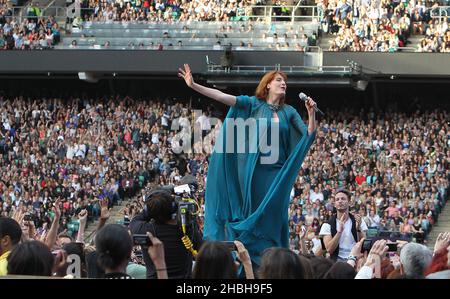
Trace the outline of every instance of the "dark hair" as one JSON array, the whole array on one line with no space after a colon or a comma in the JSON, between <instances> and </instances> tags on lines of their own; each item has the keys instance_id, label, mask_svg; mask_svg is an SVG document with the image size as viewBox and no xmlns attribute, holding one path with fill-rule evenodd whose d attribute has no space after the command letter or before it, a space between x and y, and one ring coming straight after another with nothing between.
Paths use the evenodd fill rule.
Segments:
<instances>
[{"instance_id":1,"label":"dark hair","mask_svg":"<svg viewBox=\"0 0 450 299\"><path fill-rule=\"evenodd\" d=\"M175 203L173 198L169 192L163 191L159 191L152 194L146 203L146 207L148 215L147 218L152 219L154 219L157 224L164 224L168 221L172 219L172 214L176 213L175 208Z\"/></svg>"},{"instance_id":2,"label":"dark hair","mask_svg":"<svg viewBox=\"0 0 450 299\"><path fill-rule=\"evenodd\" d=\"M122 225L116 224L109 224L102 228L97 234L95 238L95 244L97 252L97 262L100 267L104 269L108 268L112 269L116 268L126 260L130 258L133 246L133 242L128 232Z\"/></svg>"},{"instance_id":3,"label":"dark hair","mask_svg":"<svg viewBox=\"0 0 450 299\"><path fill-rule=\"evenodd\" d=\"M193 271L193 279L237 279L237 268L230 250L222 242L208 242L203 243L196 257L196 262Z\"/></svg>"},{"instance_id":4,"label":"dark hair","mask_svg":"<svg viewBox=\"0 0 450 299\"><path fill-rule=\"evenodd\" d=\"M84 243L72 242L71 243L67 243L63 245L63 249L67 254L68 256L73 254L77 255L80 259L81 267L81 277L86 277L87 275L86 268L87 268L84 250Z\"/></svg>"},{"instance_id":5,"label":"dark hair","mask_svg":"<svg viewBox=\"0 0 450 299\"><path fill-rule=\"evenodd\" d=\"M346 262L338 261L332 266L326 274L325 273L324 279L354 279L356 275L355 269L350 265Z\"/></svg>"},{"instance_id":6,"label":"dark hair","mask_svg":"<svg viewBox=\"0 0 450 299\"><path fill-rule=\"evenodd\" d=\"M303 266L304 272L304 278L306 279L310 279L314 278L313 271L311 264L309 260L305 255L301 254L298 255Z\"/></svg>"},{"instance_id":7,"label":"dark hair","mask_svg":"<svg viewBox=\"0 0 450 299\"><path fill-rule=\"evenodd\" d=\"M49 248L43 243L39 241L31 240L17 245L11 252L8 258L7 273L13 275L24 275L47 276L51 276L54 263L54 258Z\"/></svg>"},{"instance_id":8,"label":"dark hair","mask_svg":"<svg viewBox=\"0 0 450 299\"><path fill-rule=\"evenodd\" d=\"M20 225L14 219L5 217L0 217L0 238L2 238L6 236L9 236L11 240L12 245L14 245L18 244L20 240L22 235L22 231Z\"/></svg>"},{"instance_id":9,"label":"dark hair","mask_svg":"<svg viewBox=\"0 0 450 299\"><path fill-rule=\"evenodd\" d=\"M259 271L260 278L265 279L306 279L311 278L310 276L312 272L311 267L306 258L302 258L292 251L286 248L279 248L273 247L265 250L261 259L261 265Z\"/></svg>"},{"instance_id":10,"label":"dark hair","mask_svg":"<svg viewBox=\"0 0 450 299\"><path fill-rule=\"evenodd\" d=\"M105 272L97 263L97 257L98 255L96 251L92 251L92 252L85 254L87 278L100 278L104 277Z\"/></svg>"},{"instance_id":11,"label":"dark hair","mask_svg":"<svg viewBox=\"0 0 450 299\"><path fill-rule=\"evenodd\" d=\"M71 236L68 234L60 234L59 236L58 234L58 239L62 238L66 238L70 239L71 243L72 242L74 241L72 236Z\"/></svg>"},{"instance_id":12,"label":"dark hair","mask_svg":"<svg viewBox=\"0 0 450 299\"><path fill-rule=\"evenodd\" d=\"M349 201L351 199L352 193L348 190L344 188L340 188L336 190L335 195L339 193L343 193L347 195Z\"/></svg>"},{"instance_id":13,"label":"dark hair","mask_svg":"<svg viewBox=\"0 0 450 299\"><path fill-rule=\"evenodd\" d=\"M316 279L322 279L324 278L326 273L330 270L333 265L333 261L330 259L323 257L315 256L311 256L309 259L310 264L312 268L313 274L313 278Z\"/></svg>"},{"instance_id":14,"label":"dark hair","mask_svg":"<svg viewBox=\"0 0 450 299\"><path fill-rule=\"evenodd\" d=\"M72 242L71 243L67 243L63 245L62 249L66 251L67 255L75 254L79 256L83 262L85 257L82 243Z\"/></svg>"}]
</instances>

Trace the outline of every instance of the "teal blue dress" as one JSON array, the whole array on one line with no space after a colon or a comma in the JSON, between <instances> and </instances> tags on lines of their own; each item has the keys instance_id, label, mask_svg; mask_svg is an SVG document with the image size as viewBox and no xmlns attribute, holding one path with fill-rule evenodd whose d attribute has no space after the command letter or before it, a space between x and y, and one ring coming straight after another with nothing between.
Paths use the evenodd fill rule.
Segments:
<instances>
[{"instance_id":1,"label":"teal blue dress","mask_svg":"<svg viewBox=\"0 0 450 299\"><path fill-rule=\"evenodd\" d=\"M206 183L204 239L220 241L225 240L240 240L246 247L253 262L259 265L262 252L269 247L288 247L289 232L288 221L288 208L291 190L305 156L315 138L316 132L308 134L307 127L296 110L292 106L285 104L277 112L279 120L275 124L272 120L273 112L265 101L250 96L237 96L235 106L231 107L223 124L210 160ZM250 130L253 123L256 130ZM277 140L275 133L279 132ZM266 143L270 147L263 147Z\"/></svg>"}]
</instances>

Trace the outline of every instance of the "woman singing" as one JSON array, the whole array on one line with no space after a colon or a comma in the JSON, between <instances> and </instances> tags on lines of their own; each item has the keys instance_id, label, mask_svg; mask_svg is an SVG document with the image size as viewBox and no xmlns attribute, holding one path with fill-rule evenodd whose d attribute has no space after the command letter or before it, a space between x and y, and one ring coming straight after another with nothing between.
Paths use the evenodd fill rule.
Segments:
<instances>
[{"instance_id":1,"label":"woman singing","mask_svg":"<svg viewBox=\"0 0 450 299\"><path fill-rule=\"evenodd\" d=\"M265 74L257 87L255 96L234 96L198 84L194 82L189 65L185 64L179 71L178 76L183 78L189 87L207 97L214 99L231 107L222 126L211 157L207 177L205 200L205 215L204 238L208 240L240 240L246 247L254 263L259 265L262 252L269 247L289 247L288 208L291 190L303 161L316 135L316 127L314 106L317 104L309 97L305 103L308 113L308 127L292 106L285 104L286 84L286 75L279 71L272 71ZM245 153L238 149L245 144ZM241 138L243 133L246 139ZM252 122L257 124L252 126Z\"/></svg>"}]
</instances>

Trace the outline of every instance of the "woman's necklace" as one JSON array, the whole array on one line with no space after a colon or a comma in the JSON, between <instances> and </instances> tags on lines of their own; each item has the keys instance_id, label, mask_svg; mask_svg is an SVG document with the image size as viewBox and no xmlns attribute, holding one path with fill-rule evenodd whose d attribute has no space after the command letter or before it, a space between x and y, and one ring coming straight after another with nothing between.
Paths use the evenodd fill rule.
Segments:
<instances>
[{"instance_id":1,"label":"woman's necklace","mask_svg":"<svg viewBox=\"0 0 450 299\"><path fill-rule=\"evenodd\" d=\"M267 103L269 107L272 111L277 112L281 107L281 105L277 104L271 104Z\"/></svg>"}]
</instances>

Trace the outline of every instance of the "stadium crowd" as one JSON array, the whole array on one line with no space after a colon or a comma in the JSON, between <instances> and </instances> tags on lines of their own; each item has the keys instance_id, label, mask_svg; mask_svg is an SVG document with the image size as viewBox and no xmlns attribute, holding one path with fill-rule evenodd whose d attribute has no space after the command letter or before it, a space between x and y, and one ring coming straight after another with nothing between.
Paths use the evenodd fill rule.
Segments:
<instances>
[{"instance_id":1,"label":"stadium crowd","mask_svg":"<svg viewBox=\"0 0 450 299\"><path fill-rule=\"evenodd\" d=\"M123 0L111 1L87 0L82 2L83 19L93 21L105 22L122 21L126 22L133 21L165 22L184 21L222 21L224 22L246 20L252 9L250 6L263 3L261 1L249 0L210 1L206 0L202 1L172 0L165 1L161 0L151 0L121 1Z\"/></svg>"},{"instance_id":2,"label":"stadium crowd","mask_svg":"<svg viewBox=\"0 0 450 299\"><path fill-rule=\"evenodd\" d=\"M449 125L446 121L448 114L436 111L421 114L417 112L410 116L403 114L388 112L377 116L371 111L368 115L361 111L357 116L347 113L331 113L332 122L323 120L320 125L321 130L304 163L291 195L290 216L292 249L300 250L299 241L303 238L316 241L320 231L321 224L328 221L334 210L334 190L343 186L354 193L354 212L360 214L367 227L383 231L396 231L406 236L410 235L418 242L423 242L439 215L448 195L449 181L448 165L449 161L448 147L450 142L448 134Z\"/></svg>"},{"instance_id":3,"label":"stadium crowd","mask_svg":"<svg viewBox=\"0 0 450 299\"><path fill-rule=\"evenodd\" d=\"M60 41L61 37L60 27L53 17L42 17L39 9L31 4L27 8L26 17L20 20L12 16L12 11L9 6L6 5L6 1L1 0L0 5L0 50L10 50L15 49L19 50L38 49L47 49L51 48Z\"/></svg>"},{"instance_id":4,"label":"stadium crowd","mask_svg":"<svg viewBox=\"0 0 450 299\"><path fill-rule=\"evenodd\" d=\"M221 243L196 242L199 250L195 269L181 274L174 270L187 261L177 259L172 245L165 247L164 233L149 236L153 246L132 249L134 240L120 237L129 236L124 225L106 224L112 205L125 200L129 200L123 211L125 222L134 234L141 233L146 212L140 199L151 188L170 184L179 185L186 174L194 177L198 185L195 196L200 207L204 206L203 194L208 166L208 155L204 153L173 154L176 133L197 129L206 138L212 138L211 132L216 132L207 118L217 112L208 106L202 115L192 116L193 107L171 101L147 101L118 96L93 99L87 97L63 99L55 98L30 99L21 97L11 98L1 95L0 166L3 174L0 187L0 238L6 241L1 245L0 274L63 275L67 269L66 256L75 253L81 255L85 277L127 278L136 277L163 278L167 277L224 278L256 276L266 278L287 277L303 278L372 277L364 270L378 264L373 257L385 254L385 240L374 244L367 260L360 255L362 241L355 244L348 261L334 263L323 249L323 227L335 210L336 191L343 186L352 193L350 210L364 222L364 227L380 231L398 232L401 236L398 247L404 247L397 257L391 255L391 262L380 266L408 277L423 277L430 264L436 266L434 271L447 269L446 246L449 235L442 235L436 251L441 260L432 262L429 250L422 244L448 198L450 167L448 112L435 110L409 114L387 111L377 114L373 111L330 112L320 122L318 135L303 165L291 194L290 217L290 250L273 249L266 252L259 269L253 268L243 244L235 243L244 271L237 272L229 263L231 256ZM29 272L24 256L41 255L40 262L49 264L44 272ZM94 244L83 244L85 225L97 217L99 221ZM401 254L422 257L422 265L408 272L405 265L416 261ZM204 211L200 210L197 221L201 232ZM79 230L68 230L68 223L75 220ZM212 273L211 258L217 263L216 273ZM292 253L296 261L295 270L279 270L292 268ZM167 219L155 224L164 227L165 221L170 222L171 211ZM182 131L171 131L175 123ZM52 269L54 258L59 266ZM193 147L200 150L199 140Z\"/></svg>"},{"instance_id":5,"label":"stadium crowd","mask_svg":"<svg viewBox=\"0 0 450 299\"><path fill-rule=\"evenodd\" d=\"M431 17L429 8L439 5L438 1L399 1L389 0L373 1L357 0L353 1L345 0L333 0L329 1L322 1L317 4L324 13L322 23L323 31L337 36L330 43L329 51L356 51L393 52L397 51L399 47L407 47L409 37L413 34L421 34L426 31L429 27L433 27L434 21Z\"/></svg>"},{"instance_id":6,"label":"stadium crowd","mask_svg":"<svg viewBox=\"0 0 450 299\"><path fill-rule=\"evenodd\" d=\"M433 24L433 22L429 24L424 31L425 37L421 40L417 50L419 52L433 52L450 53L450 31L448 27L448 22L446 18L441 24L437 18Z\"/></svg>"},{"instance_id":7,"label":"stadium crowd","mask_svg":"<svg viewBox=\"0 0 450 299\"><path fill-rule=\"evenodd\" d=\"M2 171L6 174L2 177L0 192L0 214L11 215L16 209L32 213L37 228L41 228L44 223L50 224L51 210L57 198L62 200L63 214L67 221L85 207L90 217L98 217L100 212L100 201L107 198L111 205L126 198L133 196L151 180L155 178L163 184L168 184L180 179L184 172L181 168L177 176L173 171L180 161L170 150L170 144L175 132L169 132L168 120L186 115L187 108L177 104L169 107L165 104L153 102L149 106L143 101L135 101L128 97L97 100L77 99L46 99L34 100L21 98L9 99L2 96L0 112L2 119L0 147ZM194 165L193 175L201 175L203 170ZM196 161L205 158L199 155L192 159Z\"/></svg>"},{"instance_id":8,"label":"stadium crowd","mask_svg":"<svg viewBox=\"0 0 450 299\"><path fill-rule=\"evenodd\" d=\"M319 9L323 14L321 25L322 32L333 35L328 51L361 51L394 52L400 48L408 46L408 38L415 34L426 34L418 46L417 52L450 52L448 23L446 18L432 18L434 8L440 5L446 5L445 1L408 1L380 0L376 1L360 0L322 0L316 1ZM82 17L73 19L73 27L79 27L82 21L107 22L161 22L218 21L222 22L237 21L247 21L254 12L254 6L269 4L280 6L272 12L279 17L291 15L285 1L275 1L271 3L257 0L203 1L171 0L166 1L160 0L112 1L86 0L81 2ZM25 8L27 17L20 22L12 16L11 8L2 0L0 4L0 49L48 49L59 43L61 36L60 28L53 17L42 18L39 8L31 4ZM304 36L303 32L297 31L285 36L273 35L273 31L265 34L262 38L268 39L268 47L276 50L295 49L301 51L308 45L316 45L317 36ZM245 42L238 47L249 50Z\"/></svg>"}]
</instances>

